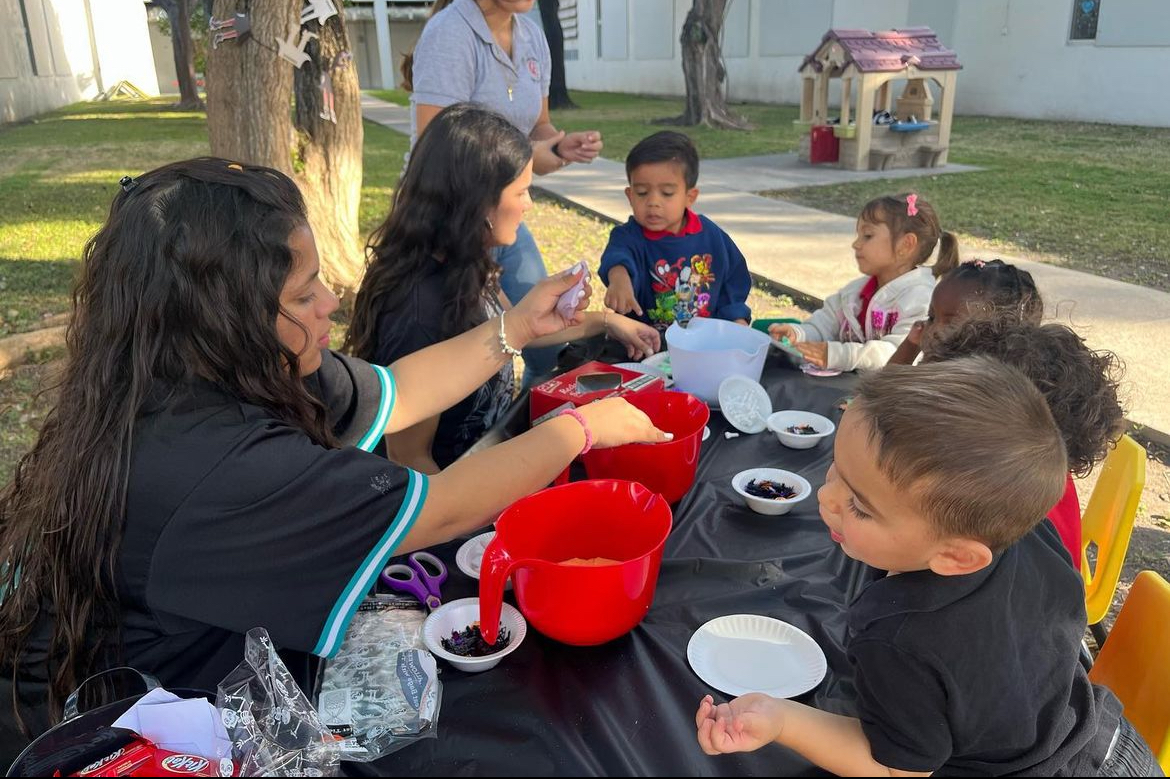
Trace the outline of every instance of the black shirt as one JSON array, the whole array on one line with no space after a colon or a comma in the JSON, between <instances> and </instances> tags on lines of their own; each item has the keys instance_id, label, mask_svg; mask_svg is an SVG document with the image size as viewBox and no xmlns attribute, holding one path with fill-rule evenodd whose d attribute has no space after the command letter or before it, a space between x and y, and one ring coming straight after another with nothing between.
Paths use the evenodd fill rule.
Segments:
<instances>
[{"instance_id":1,"label":"black shirt","mask_svg":"<svg viewBox=\"0 0 1170 779\"><path fill-rule=\"evenodd\" d=\"M907 771L935 771L945 775L1096 775L1119 723L1122 706L1110 692L1089 682L1078 657L1086 623L1083 588L1079 575L1069 565L1054 527L1046 520L1034 532L996 556L986 569L964 576L939 576L928 570L883 577L867 586L850 606L847 650L855 668L859 716L875 760L890 768Z\"/></svg>"},{"instance_id":2,"label":"black shirt","mask_svg":"<svg viewBox=\"0 0 1170 779\"><path fill-rule=\"evenodd\" d=\"M389 370L326 351L321 369L308 382L330 408L343 448L329 449L314 443L303 431L205 381L156 393L158 399L140 415L134 433L125 517L115 579L121 606L121 663L157 676L164 686L215 690L219 681L243 660L244 633L255 626L266 628L298 682L306 686L309 654L328 658L338 650L351 616L423 508L428 478L368 452L379 441L394 406L394 382ZM21 666L21 698L36 709L43 703L45 630L39 629ZM29 718L44 728L43 710Z\"/></svg>"},{"instance_id":3,"label":"black shirt","mask_svg":"<svg viewBox=\"0 0 1170 779\"><path fill-rule=\"evenodd\" d=\"M429 273L415 284L400 307L379 311L377 326L377 344L373 361L384 366L414 352L445 340L441 330L445 303L443 266L436 262ZM513 399L514 379L512 362L508 360L499 372L461 401L441 414L431 447L432 458L440 468L445 468L471 447L507 410ZM497 300L484 298L484 321L503 312Z\"/></svg>"}]
</instances>

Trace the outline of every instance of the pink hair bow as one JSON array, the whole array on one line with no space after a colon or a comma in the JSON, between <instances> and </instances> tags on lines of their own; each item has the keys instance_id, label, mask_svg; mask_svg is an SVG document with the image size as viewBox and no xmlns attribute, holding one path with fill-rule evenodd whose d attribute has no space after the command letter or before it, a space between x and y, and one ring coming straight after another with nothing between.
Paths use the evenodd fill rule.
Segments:
<instances>
[{"instance_id":1,"label":"pink hair bow","mask_svg":"<svg viewBox=\"0 0 1170 779\"><path fill-rule=\"evenodd\" d=\"M916 204L917 198L917 194L911 194L906 197L907 209L907 215L912 217L917 215L918 211Z\"/></svg>"}]
</instances>

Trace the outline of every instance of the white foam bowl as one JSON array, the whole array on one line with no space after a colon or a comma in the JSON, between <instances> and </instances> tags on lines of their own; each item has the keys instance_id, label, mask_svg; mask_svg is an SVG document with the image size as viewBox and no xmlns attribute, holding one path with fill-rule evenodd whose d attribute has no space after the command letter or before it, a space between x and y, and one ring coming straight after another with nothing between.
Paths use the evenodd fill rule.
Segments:
<instances>
[{"instance_id":1,"label":"white foam bowl","mask_svg":"<svg viewBox=\"0 0 1170 779\"><path fill-rule=\"evenodd\" d=\"M796 410L782 410L771 414L767 420L767 428L775 433L778 440L784 445L794 449L807 449L815 446L823 439L835 433L835 424L827 418L811 412ZM814 434L800 434L789 432L787 428L800 425L810 425L818 432Z\"/></svg>"},{"instance_id":2,"label":"white foam bowl","mask_svg":"<svg viewBox=\"0 0 1170 779\"><path fill-rule=\"evenodd\" d=\"M479 597L470 597L444 603L427 617L422 626L422 636L425 646L435 657L445 660L457 669L467 672L481 672L493 668L507 655L515 650L525 638L527 631L526 621L519 611L508 603L503 603L501 607L500 622L511 633L511 640L507 647L495 653L481 657L465 657L453 654L442 647L441 638L450 639L451 633L462 631L480 619Z\"/></svg>"},{"instance_id":3,"label":"white foam bowl","mask_svg":"<svg viewBox=\"0 0 1170 779\"><path fill-rule=\"evenodd\" d=\"M754 468L742 471L734 476L732 480L733 489L739 494L749 508L758 513L766 515L780 515L788 513L793 506L809 497L812 492L811 484L800 475L786 470L771 468ZM745 488L753 479L773 481L788 485L798 492L792 499L771 499L750 495Z\"/></svg>"}]
</instances>

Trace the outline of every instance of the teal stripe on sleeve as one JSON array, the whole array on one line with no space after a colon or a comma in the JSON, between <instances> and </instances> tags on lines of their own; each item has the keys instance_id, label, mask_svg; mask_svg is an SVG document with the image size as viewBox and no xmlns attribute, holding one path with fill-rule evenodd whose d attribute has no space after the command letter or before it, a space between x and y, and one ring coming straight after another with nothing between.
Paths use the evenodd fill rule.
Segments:
<instances>
[{"instance_id":1,"label":"teal stripe on sleeve","mask_svg":"<svg viewBox=\"0 0 1170 779\"><path fill-rule=\"evenodd\" d=\"M378 411L370 428L357 444L357 448L367 451L372 451L385 432L386 425L389 421L396 399L396 384L392 373L386 367L370 364L378 378L381 386L381 394Z\"/></svg>"},{"instance_id":2,"label":"teal stripe on sleeve","mask_svg":"<svg viewBox=\"0 0 1170 779\"><path fill-rule=\"evenodd\" d=\"M409 478L404 499L396 516L384 534L360 565L336 602L324 625L320 638L312 653L327 658L333 657L340 647L347 627L358 606L397 547L409 532L420 512L426 498L429 483L427 475L408 469Z\"/></svg>"}]
</instances>

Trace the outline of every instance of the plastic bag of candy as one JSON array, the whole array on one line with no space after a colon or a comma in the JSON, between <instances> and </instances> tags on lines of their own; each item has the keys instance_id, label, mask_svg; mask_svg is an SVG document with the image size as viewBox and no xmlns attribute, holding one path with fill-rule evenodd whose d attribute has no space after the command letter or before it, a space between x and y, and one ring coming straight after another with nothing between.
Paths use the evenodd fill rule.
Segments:
<instances>
[{"instance_id":1,"label":"plastic bag of candy","mask_svg":"<svg viewBox=\"0 0 1170 779\"><path fill-rule=\"evenodd\" d=\"M279 657L266 630L262 628L254 628L247 632L244 661L219 684L216 705L233 746L239 776L335 776L339 772L341 755L340 743L321 721L317 713Z\"/></svg>"},{"instance_id":2,"label":"plastic bag of candy","mask_svg":"<svg viewBox=\"0 0 1170 779\"><path fill-rule=\"evenodd\" d=\"M376 594L363 601L349 625L342 645L336 656L323 665L319 681L318 711L323 721L337 737L342 738L342 756L345 760L370 761L391 753L420 739L436 737L441 690L434 658L425 648L421 638L421 629L426 613L421 603L412 598Z\"/></svg>"}]
</instances>

